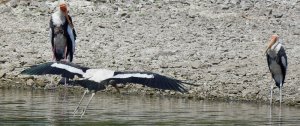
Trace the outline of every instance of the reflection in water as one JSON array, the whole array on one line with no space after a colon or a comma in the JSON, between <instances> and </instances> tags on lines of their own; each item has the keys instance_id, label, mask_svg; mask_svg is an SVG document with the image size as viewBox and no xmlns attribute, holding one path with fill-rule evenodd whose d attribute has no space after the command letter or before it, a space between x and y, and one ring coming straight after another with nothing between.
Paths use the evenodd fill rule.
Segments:
<instances>
[{"instance_id":1,"label":"reflection in water","mask_svg":"<svg viewBox=\"0 0 300 126\"><path fill-rule=\"evenodd\" d=\"M280 107L275 106L252 104L244 104L233 102L214 102L172 98L162 97L141 96L125 95L114 95L102 93L97 93L91 103L86 113L81 120L79 116L73 117L73 112L77 104L81 97L81 94L71 94L67 92L47 91L38 91L34 90L30 91L22 90L0 90L0 108L1 112L0 117L0 125L15 124L26 124L31 125L35 124L40 125L58 125L62 124L73 125L99 125L103 124L110 125L118 124L129 125L139 124L148 125L166 125L177 124L181 125L192 124L197 125L202 124L207 125L216 124L237 125L272 125L299 124L300 116L299 109L285 106ZM79 111L83 111L81 107Z\"/></svg>"},{"instance_id":2,"label":"reflection in water","mask_svg":"<svg viewBox=\"0 0 300 126\"><path fill-rule=\"evenodd\" d=\"M274 124L275 121L277 126L278 124L279 126L283 123L282 118L282 108L281 104L280 106L275 106L271 104L269 106L269 123L267 124L271 125L275 125ZM278 116L278 118L275 117ZM273 118L274 116L274 120Z\"/></svg>"}]
</instances>

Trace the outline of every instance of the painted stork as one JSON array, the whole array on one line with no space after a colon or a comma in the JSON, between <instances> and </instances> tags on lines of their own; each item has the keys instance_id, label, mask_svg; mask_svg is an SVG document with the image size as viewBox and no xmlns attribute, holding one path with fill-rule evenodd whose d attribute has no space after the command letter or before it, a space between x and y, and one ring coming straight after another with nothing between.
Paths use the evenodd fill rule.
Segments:
<instances>
[{"instance_id":1,"label":"painted stork","mask_svg":"<svg viewBox=\"0 0 300 126\"><path fill-rule=\"evenodd\" d=\"M288 64L286 55L285 50L281 42L282 41L278 41L279 37L276 35L272 35L271 40L268 45L266 51L266 55L269 69L271 73L276 85L279 89L280 93L280 103L281 105L282 97L282 90L283 84L285 80L286 73ZM271 96L270 103L272 103L272 96L273 88L273 84L271 84Z\"/></svg>"},{"instance_id":2,"label":"painted stork","mask_svg":"<svg viewBox=\"0 0 300 126\"><path fill-rule=\"evenodd\" d=\"M84 93L79 103L74 112L74 116L75 115L84 97L87 92L92 90L94 91L87 104L81 116L83 116L91 100L97 91L105 89L105 86L110 85L114 86L119 93L119 90L116 85L116 84L120 83L124 84L129 83L134 83L144 85L149 87L167 90L172 90L182 92L182 93L187 92L183 84L190 84L185 82L167 77L162 75L150 72L134 72L126 71L128 72L115 71L104 69L92 69L87 67L83 67L70 62L62 61L56 62L49 62L42 64L33 66L21 72L21 74L38 75L52 74L73 79L75 75L82 79L75 82L87 89Z\"/></svg>"},{"instance_id":3,"label":"painted stork","mask_svg":"<svg viewBox=\"0 0 300 126\"><path fill-rule=\"evenodd\" d=\"M59 3L59 7L57 11L51 15L50 24L49 22L50 28L50 38L52 47L53 55L53 60L57 61L66 60L68 56L68 61L71 62L73 61L73 57L75 49L75 47L76 33L72 22L72 18L68 15L68 10L67 5L64 1L60 1ZM63 83L64 82L66 86L66 84L68 79L66 78L62 78L59 82L59 83ZM51 82L52 84L52 80L51 78Z\"/></svg>"}]
</instances>

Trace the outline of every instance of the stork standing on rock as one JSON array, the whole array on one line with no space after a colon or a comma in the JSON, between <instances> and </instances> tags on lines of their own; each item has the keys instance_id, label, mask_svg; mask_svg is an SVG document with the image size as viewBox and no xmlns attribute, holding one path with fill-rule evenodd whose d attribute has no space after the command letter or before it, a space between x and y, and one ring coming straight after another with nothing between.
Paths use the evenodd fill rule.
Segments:
<instances>
[{"instance_id":1,"label":"stork standing on rock","mask_svg":"<svg viewBox=\"0 0 300 126\"><path fill-rule=\"evenodd\" d=\"M93 69L85 67L80 66L70 62L60 61L58 62L50 62L38 65L33 66L21 72L21 74L38 75L52 74L56 75L60 75L63 77L74 78L75 75L82 79L75 82L87 89L84 93L79 103L74 112L74 116L75 115L86 93L91 90L94 90L84 110L80 116L83 116L91 100L97 91L105 89L105 85L110 85L114 86L119 93L119 90L116 85L116 84L120 83L124 84L129 83L134 83L144 85L149 87L167 90L172 90L182 92L187 92L183 84L190 84L179 80L174 79L158 74L150 72L129 72L115 71L104 69Z\"/></svg>"},{"instance_id":2,"label":"stork standing on rock","mask_svg":"<svg viewBox=\"0 0 300 126\"><path fill-rule=\"evenodd\" d=\"M287 58L284 47L283 46L277 35L272 35L271 40L268 45L266 51L267 60L269 69L271 73L276 85L279 89L280 93L280 105L282 101L282 90L283 84L285 80L288 63L287 62ZM271 84L271 96L270 103L272 103L272 96L273 88L273 84Z\"/></svg>"},{"instance_id":3,"label":"stork standing on rock","mask_svg":"<svg viewBox=\"0 0 300 126\"><path fill-rule=\"evenodd\" d=\"M67 5L64 1L60 1L58 10L51 15L50 24L49 22L50 28L50 38L52 47L53 55L53 60L57 61L66 60L68 59L69 62L72 62L75 49L75 45L76 35L74 27L72 22L72 18L68 15L68 10ZM60 82L64 80L66 85L67 78L63 78Z\"/></svg>"}]
</instances>

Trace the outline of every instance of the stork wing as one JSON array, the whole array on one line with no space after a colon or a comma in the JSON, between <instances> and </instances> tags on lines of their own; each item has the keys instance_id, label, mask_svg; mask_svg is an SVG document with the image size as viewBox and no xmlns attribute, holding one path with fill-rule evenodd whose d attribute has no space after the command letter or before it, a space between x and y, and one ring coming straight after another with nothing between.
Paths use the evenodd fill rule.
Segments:
<instances>
[{"instance_id":1,"label":"stork wing","mask_svg":"<svg viewBox=\"0 0 300 126\"><path fill-rule=\"evenodd\" d=\"M287 61L287 57L285 51L283 47L281 47L277 54L278 58L278 61L277 61L281 68L281 69L283 76L283 82L285 80L286 72L288 64Z\"/></svg>"},{"instance_id":2,"label":"stork wing","mask_svg":"<svg viewBox=\"0 0 300 126\"><path fill-rule=\"evenodd\" d=\"M266 52L267 61L268 67L270 71L271 58Z\"/></svg>"},{"instance_id":3,"label":"stork wing","mask_svg":"<svg viewBox=\"0 0 300 126\"><path fill-rule=\"evenodd\" d=\"M52 16L50 17L49 28L50 26L49 33L52 47L53 50L54 46L54 25L52 20Z\"/></svg>"},{"instance_id":4,"label":"stork wing","mask_svg":"<svg viewBox=\"0 0 300 126\"><path fill-rule=\"evenodd\" d=\"M58 62L49 62L37 65L31 66L30 68L26 69L25 70L21 72L21 74L36 75L45 75L47 74L60 75L63 77L74 78L75 75L82 77L82 76L87 69L89 69L90 68L80 66L69 62L60 61Z\"/></svg>"},{"instance_id":5,"label":"stork wing","mask_svg":"<svg viewBox=\"0 0 300 126\"><path fill-rule=\"evenodd\" d=\"M115 75L111 78L107 79L116 81L116 83L125 83L123 84L130 83L134 83L144 85L153 88L168 90L172 90L182 92L187 92L187 91L184 86L183 86L181 81L174 79L158 74L150 72L115 72Z\"/></svg>"},{"instance_id":6,"label":"stork wing","mask_svg":"<svg viewBox=\"0 0 300 126\"><path fill-rule=\"evenodd\" d=\"M66 35L68 44L67 53L68 51L69 58L70 60L68 61L72 62L73 58L73 55L75 51L75 44L76 36L77 36L74 27L73 29L71 25L73 25L72 20L72 18L68 15L69 18L72 24L68 24L67 22L66 26L67 25L66 29L68 34Z\"/></svg>"}]
</instances>

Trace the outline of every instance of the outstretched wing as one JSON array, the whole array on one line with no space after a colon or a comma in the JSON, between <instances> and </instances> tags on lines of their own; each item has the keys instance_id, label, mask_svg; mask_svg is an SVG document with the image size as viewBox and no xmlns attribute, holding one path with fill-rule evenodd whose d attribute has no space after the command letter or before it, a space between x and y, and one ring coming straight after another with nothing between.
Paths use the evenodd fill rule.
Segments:
<instances>
[{"instance_id":1,"label":"outstretched wing","mask_svg":"<svg viewBox=\"0 0 300 126\"><path fill-rule=\"evenodd\" d=\"M37 65L31 66L30 68L26 69L25 70L21 72L21 74L36 75L45 75L47 74L60 75L63 77L72 78L76 75L80 77L82 77L82 76L87 69L89 69L90 68L80 66L69 62L60 61L58 62L49 62Z\"/></svg>"},{"instance_id":2,"label":"outstretched wing","mask_svg":"<svg viewBox=\"0 0 300 126\"><path fill-rule=\"evenodd\" d=\"M166 90L172 90L182 92L187 92L187 91L184 86L183 86L181 81L174 79L158 74L150 72L115 72L114 76L106 80L114 80L116 84L117 83L125 83L123 84L129 83L133 83L140 84L153 88L161 89Z\"/></svg>"}]
</instances>

